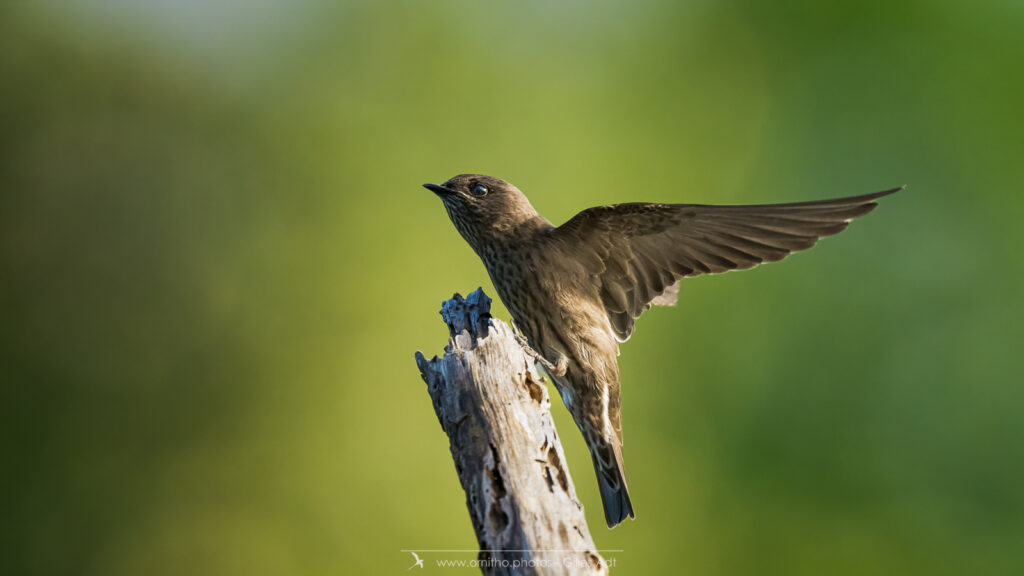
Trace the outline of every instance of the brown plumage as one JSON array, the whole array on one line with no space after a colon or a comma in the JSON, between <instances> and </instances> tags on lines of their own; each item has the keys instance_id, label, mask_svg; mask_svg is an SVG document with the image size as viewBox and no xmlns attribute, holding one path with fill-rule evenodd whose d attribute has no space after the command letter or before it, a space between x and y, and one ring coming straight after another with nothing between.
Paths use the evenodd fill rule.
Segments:
<instances>
[{"instance_id":1,"label":"brown plumage","mask_svg":"<svg viewBox=\"0 0 1024 576\"><path fill-rule=\"evenodd\" d=\"M557 228L537 213L517 187L496 178L464 173L440 185L424 185L440 196L454 225L484 262L499 296L533 349L554 367L548 371L591 451L608 525L613 527L634 513L624 478L618 364L619 343L630 338L635 319L653 305L675 305L680 278L751 268L761 263L780 260L792 252L810 248L822 237L842 232L852 219L870 212L876 205L874 200L900 189L823 201L768 205L733 206L633 203L589 208Z\"/></svg>"}]
</instances>

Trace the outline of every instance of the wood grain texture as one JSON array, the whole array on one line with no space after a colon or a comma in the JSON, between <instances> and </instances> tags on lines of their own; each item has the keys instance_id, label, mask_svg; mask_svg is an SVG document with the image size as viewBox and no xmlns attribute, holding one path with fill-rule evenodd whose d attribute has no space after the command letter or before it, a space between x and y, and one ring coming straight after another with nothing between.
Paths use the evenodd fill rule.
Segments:
<instances>
[{"instance_id":1,"label":"wood grain texture","mask_svg":"<svg viewBox=\"0 0 1024 576\"><path fill-rule=\"evenodd\" d=\"M466 495L467 505L480 548L478 559L484 574L607 574L607 566L595 548L586 523L582 505L577 498L550 411L551 404L547 389L528 355L517 342L510 326L489 316L491 300L479 288L464 299L458 294L443 304L441 313L450 331L444 357L427 360L420 351L415 357L443 429L448 436L456 471Z\"/></svg>"}]
</instances>

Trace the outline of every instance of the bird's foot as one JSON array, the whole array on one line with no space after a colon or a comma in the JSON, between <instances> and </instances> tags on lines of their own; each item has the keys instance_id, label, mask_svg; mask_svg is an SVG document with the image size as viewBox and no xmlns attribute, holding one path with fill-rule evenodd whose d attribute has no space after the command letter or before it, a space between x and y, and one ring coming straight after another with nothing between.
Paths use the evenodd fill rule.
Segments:
<instances>
[{"instance_id":1,"label":"bird's foot","mask_svg":"<svg viewBox=\"0 0 1024 576\"><path fill-rule=\"evenodd\" d=\"M528 355L532 357L536 362L542 365L549 374L556 376L562 376L566 373L568 361L565 357L560 358L557 365L553 364L546 359L539 353L531 347L527 339L520 333L517 330L514 334L517 341Z\"/></svg>"}]
</instances>

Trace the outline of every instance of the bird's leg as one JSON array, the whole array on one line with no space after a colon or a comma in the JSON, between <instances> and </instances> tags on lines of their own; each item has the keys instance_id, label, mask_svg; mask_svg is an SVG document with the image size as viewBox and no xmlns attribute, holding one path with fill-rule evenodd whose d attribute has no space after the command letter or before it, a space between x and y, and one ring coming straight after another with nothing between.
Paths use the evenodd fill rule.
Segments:
<instances>
[{"instance_id":1,"label":"bird's leg","mask_svg":"<svg viewBox=\"0 0 1024 576\"><path fill-rule=\"evenodd\" d=\"M517 341L526 353L548 370L554 370L555 366L545 359L536 351L531 347L527 339L520 333L516 332L515 337Z\"/></svg>"},{"instance_id":2,"label":"bird's leg","mask_svg":"<svg viewBox=\"0 0 1024 576\"><path fill-rule=\"evenodd\" d=\"M536 362L541 364L550 375L562 377L567 371L568 359L564 356L559 359L557 365L553 364L546 359L538 352L531 347L527 339L517 329L513 331L517 341L528 355L532 357Z\"/></svg>"},{"instance_id":3,"label":"bird's leg","mask_svg":"<svg viewBox=\"0 0 1024 576\"><path fill-rule=\"evenodd\" d=\"M559 357L559 358L555 366L555 370L554 375L560 377L564 376L566 374L568 366L568 357L563 355Z\"/></svg>"}]
</instances>

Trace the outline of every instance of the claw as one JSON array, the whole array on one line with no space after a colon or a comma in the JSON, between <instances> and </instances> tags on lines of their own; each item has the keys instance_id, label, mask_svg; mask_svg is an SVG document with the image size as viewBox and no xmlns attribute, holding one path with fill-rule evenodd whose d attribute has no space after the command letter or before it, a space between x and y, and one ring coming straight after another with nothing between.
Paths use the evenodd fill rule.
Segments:
<instances>
[{"instance_id":1,"label":"claw","mask_svg":"<svg viewBox=\"0 0 1024 576\"><path fill-rule=\"evenodd\" d=\"M516 331L514 333L517 341L528 355L534 358L535 362L540 364L551 374L561 376L565 374L568 361L565 357L560 358L558 366L551 363L531 347L527 339L520 332Z\"/></svg>"}]
</instances>

